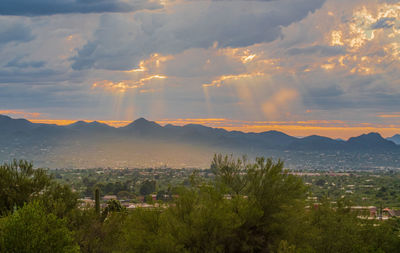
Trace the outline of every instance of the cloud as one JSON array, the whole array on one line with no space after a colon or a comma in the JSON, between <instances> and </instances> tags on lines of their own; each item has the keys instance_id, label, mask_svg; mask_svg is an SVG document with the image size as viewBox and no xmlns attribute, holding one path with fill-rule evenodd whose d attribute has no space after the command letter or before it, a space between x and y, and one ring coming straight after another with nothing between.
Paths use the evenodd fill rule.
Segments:
<instances>
[{"instance_id":1,"label":"cloud","mask_svg":"<svg viewBox=\"0 0 400 253\"><path fill-rule=\"evenodd\" d=\"M66 80L67 76L63 76L64 73L51 69L47 68L35 69L26 69L22 68L22 70L18 68L12 68L8 69L0 69L0 84L5 83L5 84L14 83L23 83L27 84L32 83L41 83L46 84L50 82L53 83Z\"/></svg>"},{"instance_id":2,"label":"cloud","mask_svg":"<svg viewBox=\"0 0 400 253\"><path fill-rule=\"evenodd\" d=\"M393 27L395 24L396 19L393 17L386 17L378 20L373 24L371 25L371 29L389 28Z\"/></svg>"},{"instance_id":3,"label":"cloud","mask_svg":"<svg viewBox=\"0 0 400 253\"><path fill-rule=\"evenodd\" d=\"M34 39L34 35L32 33L30 27L21 22L13 20L7 19L1 18L3 19L0 19L1 24L0 29L0 45L2 45L13 42L16 43L28 42Z\"/></svg>"},{"instance_id":4,"label":"cloud","mask_svg":"<svg viewBox=\"0 0 400 253\"><path fill-rule=\"evenodd\" d=\"M325 97L323 98L332 97L336 97L340 96L344 94L343 90L337 85L330 85L332 86L319 87L311 89L308 90L308 94L314 97Z\"/></svg>"},{"instance_id":5,"label":"cloud","mask_svg":"<svg viewBox=\"0 0 400 253\"><path fill-rule=\"evenodd\" d=\"M18 56L20 57L16 57L10 61L5 65L5 67L10 68L39 68L44 67L45 63L45 61L24 61L23 59L24 57L22 56Z\"/></svg>"},{"instance_id":6,"label":"cloud","mask_svg":"<svg viewBox=\"0 0 400 253\"><path fill-rule=\"evenodd\" d=\"M94 38L78 51L76 56L71 58L73 63L72 68L76 70L95 68L100 69L125 70L137 67L140 61L155 53L160 53L166 55L179 53L191 48L209 48L215 46L219 48L233 48L250 46L259 43L267 43L280 38L282 28L302 19L310 13L321 7L325 0L301 0L297 1L281 0L282 1L254 2L241 1L225 2L217 2L199 1L173 5L165 12L141 12L134 14L134 18L127 16L103 15L100 22L99 28L95 33Z\"/></svg>"},{"instance_id":7,"label":"cloud","mask_svg":"<svg viewBox=\"0 0 400 253\"><path fill-rule=\"evenodd\" d=\"M154 80L166 79L166 76L158 75L151 75L153 76L149 76L142 78L138 81L125 80L117 82L113 82L108 80L98 81L100 82L95 82L92 86L93 89L100 88L111 91L112 92L121 92L123 93L130 89L139 89L139 92L144 93L153 92L157 90L155 89L147 89L142 87L146 84L146 83L151 82Z\"/></svg>"},{"instance_id":8,"label":"cloud","mask_svg":"<svg viewBox=\"0 0 400 253\"><path fill-rule=\"evenodd\" d=\"M277 119L290 121L305 120L337 119L347 122L395 123L396 118L375 116L398 114L400 91L400 75L398 71L400 60L400 21L398 0L389 5L379 1L318 0L234 1L176 1L163 1L165 8L154 11L143 10L132 13L109 13L98 15L74 15L72 11L65 15L49 15L37 17L0 16L1 30L8 26L10 34L20 29L19 36L2 35L0 45L0 109L10 108L45 113L50 117L131 120L141 115L153 119L191 117L227 118L256 121ZM97 1L70 1L70 3L93 4ZM68 3L57 0L48 4Z\"/></svg>"},{"instance_id":9,"label":"cloud","mask_svg":"<svg viewBox=\"0 0 400 253\"><path fill-rule=\"evenodd\" d=\"M120 0L2 0L0 11L0 15L32 16L61 14L74 13L94 13L117 12L131 12L146 9L157 9L162 7L157 1L141 0L130 0L126 1Z\"/></svg>"},{"instance_id":10,"label":"cloud","mask_svg":"<svg viewBox=\"0 0 400 253\"><path fill-rule=\"evenodd\" d=\"M312 46L301 48L292 48L287 51L288 55L293 55L314 54L318 54L318 55L323 57L328 56L333 56L346 54L346 50L344 47L338 46L330 46L314 45L316 46Z\"/></svg>"}]
</instances>

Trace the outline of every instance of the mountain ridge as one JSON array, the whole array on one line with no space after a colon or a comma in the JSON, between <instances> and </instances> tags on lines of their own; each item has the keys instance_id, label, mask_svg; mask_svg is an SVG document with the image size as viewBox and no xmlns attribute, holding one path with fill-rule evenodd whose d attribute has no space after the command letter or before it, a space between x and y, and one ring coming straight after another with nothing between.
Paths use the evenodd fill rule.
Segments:
<instances>
[{"instance_id":1,"label":"mountain ridge","mask_svg":"<svg viewBox=\"0 0 400 253\"><path fill-rule=\"evenodd\" d=\"M0 129L3 134L10 134L18 132L28 134L42 129L42 136L47 133L43 132L47 129L49 134L58 134L60 135L73 134L72 130L78 133L84 133L88 134L95 131L98 134L102 134L106 135L112 133L125 137L132 137L169 140L192 143L200 143L219 146L227 148L237 145L252 149L278 149L301 150L363 150L367 149L384 150L397 149L400 147L394 142L384 138L378 133L370 133L350 138L346 141L333 139L328 137L316 135L312 135L301 138L291 136L283 132L272 130L258 133L252 132L230 131L220 128L215 128L197 124L188 124L181 126L169 124L162 126L155 122L143 118L139 118L127 125L122 127L115 127L96 121L89 122L81 121L77 121L71 124L63 126L49 124L33 123L25 119L14 119L5 115L0 115Z\"/></svg>"}]
</instances>

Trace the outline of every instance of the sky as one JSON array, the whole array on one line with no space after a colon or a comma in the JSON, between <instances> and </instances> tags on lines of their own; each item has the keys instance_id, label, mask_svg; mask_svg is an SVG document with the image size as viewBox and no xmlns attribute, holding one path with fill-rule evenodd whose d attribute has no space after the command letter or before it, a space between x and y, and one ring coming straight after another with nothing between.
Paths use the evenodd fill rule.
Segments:
<instances>
[{"instance_id":1,"label":"sky","mask_svg":"<svg viewBox=\"0 0 400 253\"><path fill-rule=\"evenodd\" d=\"M144 117L162 124L180 124L195 123L235 130L260 132L273 129L297 136L316 134L339 138L344 138L370 132L378 132L387 137L400 132L400 2L392 0L234 0L228 1L184 0L2 0L0 13L0 113L19 118L27 118L35 122L66 124L79 120L97 120L115 126L122 126L139 117Z\"/></svg>"}]
</instances>

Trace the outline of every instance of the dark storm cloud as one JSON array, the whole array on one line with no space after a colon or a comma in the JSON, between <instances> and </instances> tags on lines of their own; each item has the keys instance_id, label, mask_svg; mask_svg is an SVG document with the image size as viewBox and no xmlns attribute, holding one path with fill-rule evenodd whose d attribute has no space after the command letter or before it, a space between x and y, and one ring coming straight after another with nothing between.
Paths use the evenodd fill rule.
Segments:
<instances>
[{"instance_id":1,"label":"dark storm cloud","mask_svg":"<svg viewBox=\"0 0 400 253\"><path fill-rule=\"evenodd\" d=\"M129 1L111 0L2 0L0 6L0 15L32 16L61 14L74 13L93 13L116 12L129 12L146 9L154 9L161 8L161 6L158 2L145 0L133 0Z\"/></svg>"}]
</instances>

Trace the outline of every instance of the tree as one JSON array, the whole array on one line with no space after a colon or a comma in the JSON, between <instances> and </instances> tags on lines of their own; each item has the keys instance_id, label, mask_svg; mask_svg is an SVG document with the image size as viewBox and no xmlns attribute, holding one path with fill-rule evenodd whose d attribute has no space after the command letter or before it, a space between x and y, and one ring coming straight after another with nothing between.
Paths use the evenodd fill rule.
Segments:
<instances>
[{"instance_id":1,"label":"tree","mask_svg":"<svg viewBox=\"0 0 400 253\"><path fill-rule=\"evenodd\" d=\"M78 202L78 193L72 191L70 186L66 185L62 185L54 182L52 182L48 188L39 195L36 199L40 200L47 213L54 213L57 217L62 218L66 217L70 212L77 208Z\"/></svg>"},{"instance_id":2,"label":"tree","mask_svg":"<svg viewBox=\"0 0 400 253\"><path fill-rule=\"evenodd\" d=\"M19 252L24 253L45 252L79 252L79 247L74 241L73 233L69 231L65 220L57 218L54 214L47 214L44 208L39 201L35 201L28 204L26 204L20 209L16 211L11 215L2 219L0 223L0 246L1 252Z\"/></svg>"},{"instance_id":3,"label":"tree","mask_svg":"<svg viewBox=\"0 0 400 253\"><path fill-rule=\"evenodd\" d=\"M129 214L124 220L125 223L122 227L122 234L118 237L119 241L115 245L116 252L147 252L166 252L164 253L173 252L184 252L176 243L168 232L166 220L167 216L159 209L147 210L139 208L129 213Z\"/></svg>"},{"instance_id":4,"label":"tree","mask_svg":"<svg viewBox=\"0 0 400 253\"><path fill-rule=\"evenodd\" d=\"M34 169L32 163L25 161L20 161L14 160L13 162L0 166L0 216L10 211L15 207L22 207L27 202L33 198L38 196L46 187L50 185L51 179L44 169Z\"/></svg>"},{"instance_id":5,"label":"tree","mask_svg":"<svg viewBox=\"0 0 400 253\"><path fill-rule=\"evenodd\" d=\"M231 195L231 204L240 219L241 224L235 231L236 235L238 239L233 241L230 245L231 249L239 249L243 252L264 250L270 248L276 249L279 243L282 238L290 243L301 241L297 239L301 234L301 224L303 223L304 211L304 201L306 192L306 188L300 178L292 175L283 170L283 162L279 160L275 163L271 159L257 158L255 163L248 163L246 158L234 160L232 157L216 155L211 166L212 170L215 175L216 187L225 194Z\"/></svg>"},{"instance_id":6,"label":"tree","mask_svg":"<svg viewBox=\"0 0 400 253\"><path fill-rule=\"evenodd\" d=\"M140 188L140 194L144 196L152 193L155 192L156 188L156 183L155 181L151 181L147 180L143 182Z\"/></svg>"},{"instance_id":7,"label":"tree","mask_svg":"<svg viewBox=\"0 0 400 253\"><path fill-rule=\"evenodd\" d=\"M69 219L69 225L75 233L76 240L80 247L81 252L97 252L101 252L102 244L105 236L102 230L102 223L98 215L94 209L75 209Z\"/></svg>"},{"instance_id":8,"label":"tree","mask_svg":"<svg viewBox=\"0 0 400 253\"><path fill-rule=\"evenodd\" d=\"M114 212L121 212L127 209L125 207L121 205L121 203L117 200L112 199L107 202L107 205L102 212L102 220L105 220L109 214L113 213Z\"/></svg>"},{"instance_id":9,"label":"tree","mask_svg":"<svg viewBox=\"0 0 400 253\"><path fill-rule=\"evenodd\" d=\"M299 178L291 175L283 170L283 163L279 161L275 163L270 159L259 158L252 164L243 159L235 160L231 157L215 156L211 167L215 177L215 181L210 183L193 176L190 180L192 186L178 189L179 198L175 199L174 204L165 210L136 210L127 217L127 227L123 234L121 243L123 252L166 252L268 252L280 250L292 250L300 240L303 233L300 229L304 221L304 201L306 189Z\"/></svg>"},{"instance_id":10,"label":"tree","mask_svg":"<svg viewBox=\"0 0 400 253\"><path fill-rule=\"evenodd\" d=\"M350 253L357 252L399 252L399 226L398 221L394 220L381 222L376 220L360 219L358 216L366 215L350 210L351 202L345 199L338 200L336 206L326 199L316 209L310 210L310 216L311 227L313 231L309 240L310 246L317 252L327 252L325 253L336 252Z\"/></svg>"}]
</instances>

